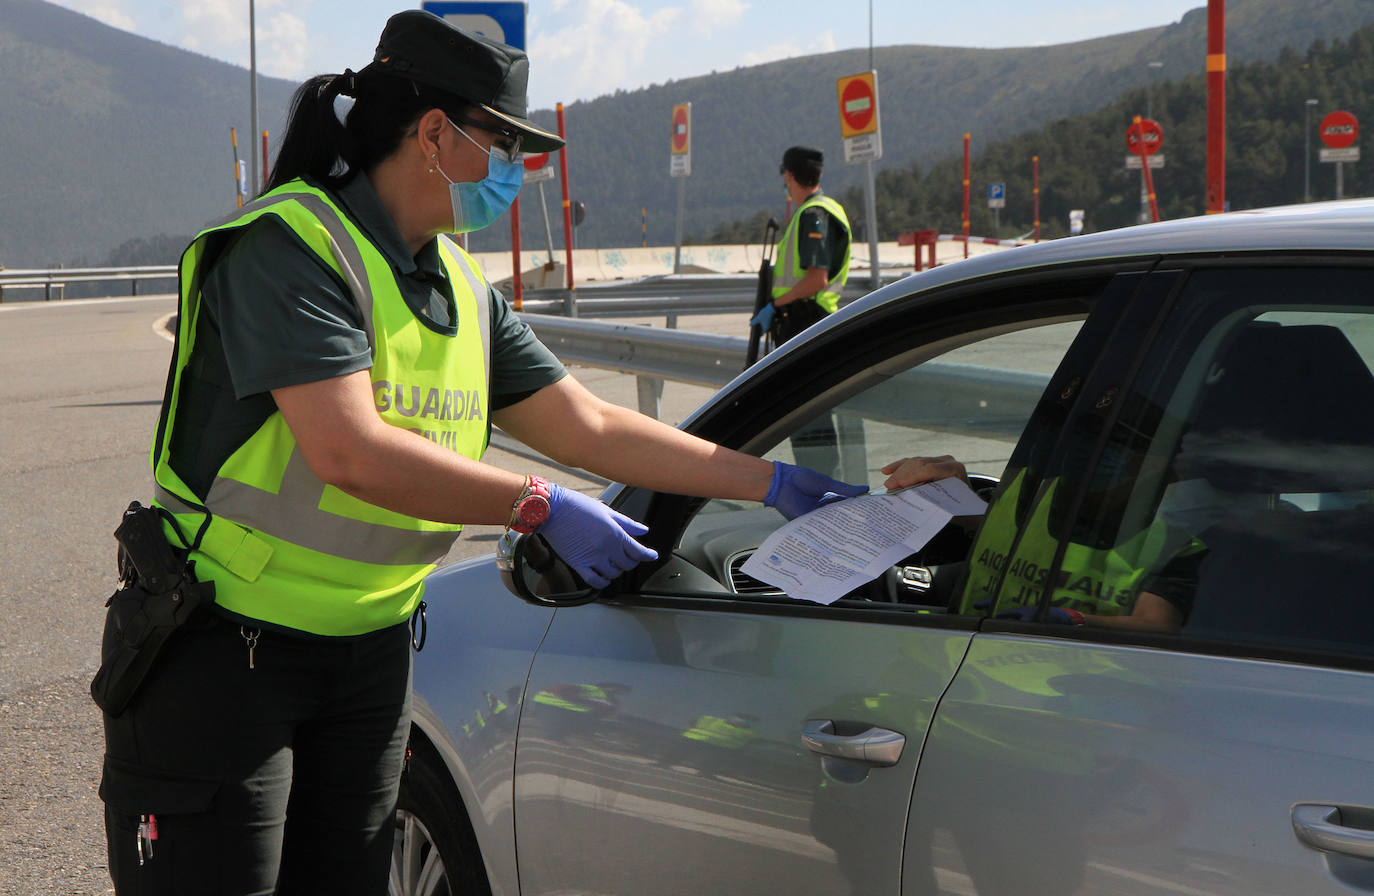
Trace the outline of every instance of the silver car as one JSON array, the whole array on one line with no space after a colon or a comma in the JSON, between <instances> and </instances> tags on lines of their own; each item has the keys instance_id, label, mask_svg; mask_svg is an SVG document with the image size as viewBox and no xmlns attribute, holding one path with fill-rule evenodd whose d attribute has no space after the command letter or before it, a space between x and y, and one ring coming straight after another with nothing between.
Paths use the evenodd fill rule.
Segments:
<instances>
[{"instance_id":1,"label":"silver car","mask_svg":"<svg viewBox=\"0 0 1374 896\"><path fill-rule=\"evenodd\" d=\"M927 547L829 607L793 599L738 568L782 518L761 506L612 487L603 498L651 527L646 539L663 557L594 594L529 537L505 557L476 560L438 571L428 583L428 645L415 661L414 729L399 813L392 893L601 894L1346 894L1374 887L1374 203L1350 201L1142 226L1009 250L917 273L846 307L741 375L683 425L728 446L881 486L883 464L912 454L955 454L991 504L982 517L954 519Z\"/></svg>"}]
</instances>

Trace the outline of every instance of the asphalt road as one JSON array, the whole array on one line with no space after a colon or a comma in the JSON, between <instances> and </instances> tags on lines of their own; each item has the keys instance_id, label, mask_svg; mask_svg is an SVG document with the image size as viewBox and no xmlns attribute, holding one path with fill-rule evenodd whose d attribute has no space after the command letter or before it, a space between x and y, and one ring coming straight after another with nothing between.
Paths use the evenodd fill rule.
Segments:
<instances>
[{"instance_id":1,"label":"asphalt road","mask_svg":"<svg viewBox=\"0 0 1374 896\"><path fill-rule=\"evenodd\" d=\"M103 744L100 715L86 689L98 665L104 601L115 588L113 531L130 499L148 500L150 481L148 454L171 352L163 323L175 308L174 298L166 296L65 302L0 304L0 896L110 893L98 788ZM603 484L551 465L497 434L487 461L521 472L542 472L594 495ZM632 407L636 401L633 378L584 368L575 374L596 393ZM673 423L708 395L706 390L669 383L662 401L663 416ZM482 526L465 533L448 559L489 552L499 530ZM742 314L685 320L693 328L745 333Z\"/></svg>"}]
</instances>

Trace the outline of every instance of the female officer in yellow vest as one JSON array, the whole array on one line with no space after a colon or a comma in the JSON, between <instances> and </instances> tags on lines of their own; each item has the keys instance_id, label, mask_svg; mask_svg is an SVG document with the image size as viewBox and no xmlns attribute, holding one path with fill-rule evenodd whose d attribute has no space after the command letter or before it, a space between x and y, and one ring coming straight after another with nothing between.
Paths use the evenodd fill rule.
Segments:
<instances>
[{"instance_id":1,"label":"female officer in yellow vest","mask_svg":"<svg viewBox=\"0 0 1374 896\"><path fill-rule=\"evenodd\" d=\"M155 497L173 544L186 547L198 578L215 586L215 611L177 633L126 710L107 718L103 783L111 874L119 893L385 893L394 806L408 729L410 636L406 622L419 604L424 580L465 523L501 524L541 534L591 584L599 586L655 554L635 541L645 527L576 492L480 463L491 423L554 459L616 480L680 494L760 500L791 517L813 508L826 492L862 492L809 470L734 453L594 397L575 381L488 285L472 259L436 236L484 228L506 210L520 186L519 150L556 150L563 141L526 120L527 58L518 50L471 35L423 11L406 11L389 19L372 63L361 71L313 78L298 90L268 192L196 238L183 257L178 335L153 454ZM343 122L334 111L339 95L354 98Z\"/></svg>"}]
</instances>

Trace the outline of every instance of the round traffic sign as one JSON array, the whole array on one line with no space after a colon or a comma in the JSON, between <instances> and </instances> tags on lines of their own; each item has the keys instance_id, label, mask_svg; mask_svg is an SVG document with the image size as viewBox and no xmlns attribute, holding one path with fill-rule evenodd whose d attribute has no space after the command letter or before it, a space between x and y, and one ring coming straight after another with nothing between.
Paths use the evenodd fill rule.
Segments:
<instances>
[{"instance_id":1,"label":"round traffic sign","mask_svg":"<svg viewBox=\"0 0 1374 896\"><path fill-rule=\"evenodd\" d=\"M549 159L549 152L545 152L534 154L525 154L523 157L523 165L526 170L531 172L540 170L546 165Z\"/></svg>"},{"instance_id":2,"label":"round traffic sign","mask_svg":"<svg viewBox=\"0 0 1374 896\"><path fill-rule=\"evenodd\" d=\"M846 125L854 131L865 131L869 126L875 113L876 105L873 89L867 80L857 76L846 83L841 93L840 99L841 113Z\"/></svg>"},{"instance_id":3,"label":"round traffic sign","mask_svg":"<svg viewBox=\"0 0 1374 896\"><path fill-rule=\"evenodd\" d=\"M684 105L679 105L674 107L672 126L672 142L671 146L674 153L686 153L688 148L689 130L688 107Z\"/></svg>"},{"instance_id":4,"label":"round traffic sign","mask_svg":"<svg viewBox=\"0 0 1374 896\"><path fill-rule=\"evenodd\" d=\"M1330 113L1323 118L1320 127L1320 137L1326 146L1337 149L1350 147L1358 140L1358 121L1354 115L1346 111L1339 110Z\"/></svg>"},{"instance_id":5,"label":"round traffic sign","mask_svg":"<svg viewBox=\"0 0 1374 896\"><path fill-rule=\"evenodd\" d=\"M1139 155L1142 149L1137 146L1141 134L1143 134L1143 151L1145 155L1152 155L1162 147L1162 129L1158 123L1151 119L1141 119L1138 125L1134 122L1128 129L1126 135L1126 142L1128 150L1131 154Z\"/></svg>"}]
</instances>

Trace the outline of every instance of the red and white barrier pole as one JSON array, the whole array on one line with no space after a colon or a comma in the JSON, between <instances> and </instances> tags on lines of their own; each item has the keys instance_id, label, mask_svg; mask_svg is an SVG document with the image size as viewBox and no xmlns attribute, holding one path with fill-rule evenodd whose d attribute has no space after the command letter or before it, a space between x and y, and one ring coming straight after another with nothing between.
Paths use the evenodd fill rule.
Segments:
<instances>
[{"instance_id":1,"label":"red and white barrier pole","mask_svg":"<svg viewBox=\"0 0 1374 896\"><path fill-rule=\"evenodd\" d=\"M1225 212L1225 139L1226 93L1225 14L1225 0L1208 0L1208 25L1206 67L1207 88L1206 193L1206 214L1212 214Z\"/></svg>"},{"instance_id":2,"label":"red and white barrier pole","mask_svg":"<svg viewBox=\"0 0 1374 896\"><path fill-rule=\"evenodd\" d=\"M567 142L559 151L560 176L562 193L562 205L565 233L565 243L567 278L567 289L574 290L573 255L573 234L567 160ZM556 106L558 135L566 141L564 106L560 101Z\"/></svg>"},{"instance_id":3,"label":"red and white barrier pole","mask_svg":"<svg viewBox=\"0 0 1374 896\"><path fill-rule=\"evenodd\" d=\"M1038 154L1032 158L1033 166L1033 193L1034 213L1033 229L1034 241L1038 243L1040 239L1040 194Z\"/></svg>"},{"instance_id":4,"label":"red and white barrier pole","mask_svg":"<svg viewBox=\"0 0 1374 896\"><path fill-rule=\"evenodd\" d=\"M968 240L970 229L970 133L965 133L963 139L964 143L963 156L963 179L962 183L963 197L962 230L964 242L964 257L969 258Z\"/></svg>"}]
</instances>

